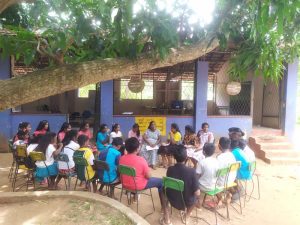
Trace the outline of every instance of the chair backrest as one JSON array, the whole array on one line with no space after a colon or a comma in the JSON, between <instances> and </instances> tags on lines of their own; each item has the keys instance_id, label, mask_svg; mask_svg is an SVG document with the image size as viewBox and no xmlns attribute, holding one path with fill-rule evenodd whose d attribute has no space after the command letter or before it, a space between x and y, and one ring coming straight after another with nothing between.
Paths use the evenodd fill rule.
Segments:
<instances>
[{"instance_id":1,"label":"chair backrest","mask_svg":"<svg viewBox=\"0 0 300 225\"><path fill-rule=\"evenodd\" d=\"M248 166L248 168L251 174L253 175L256 169L256 161L252 161L254 162L250 162Z\"/></svg>"},{"instance_id":2,"label":"chair backrest","mask_svg":"<svg viewBox=\"0 0 300 225\"><path fill-rule=\"evenodd\" d=\"M238 162L231 164L229 168L229 172L234 172L239 170L241 165L241 163L239 160Z\"/></svg>"},{"instance_id":3,"label":"chair backrest","mask_svg":"<svg viewBox=\"0 0 300 225\"><path fill-rule=\"evenodd\" d=\"M33 161L45 161L46 159L45 154L43 152L39 152L34 151L30 152L29 156L32 160Z\"/></svg>"},{"instance_id":4,"label":"chair backrest","mask_svg":"<svg viewBox=\"0 0 300 225\"><path fill-rule=\"evenodd\" d=\"M184 190L184 181L177 179L169 177L163 177L163 186L166 190L167 188L181 192L185 191Z\"/></svg>"},{"instance_id":5,"label":"chair backrest","mask_svg":"<svg viewBox=\"0 0 300 225\"><path fill-rule=\"evenodd\" d=\"M56 158L57 161L59 161L67 163L69 162L69 158L67 154L61 153L59 154L58 155Z\"/></svg>"},{"instance_id":6,"label":"chair backrest","mask_svg":"<svg viewBox=\"0 0 300 225\"><path fill-rule=\"evenodd\" d=\"M8 149L10 152L14 152L13 145L13 140L11 139L9 140L8 141Z\"/></svg>"},{"instance_id":7,"label":"chair backrest","mask_svg":"<svg viewBox=\"0 0 300 225\"><path fill-rule=\"evenodd\" d=\"M137 176L136 175L136 173L135 168L134 168L127 166L123 165L119 165L119 171L120 175L125 175L133 177Z\"/></svg>"},{"instance_id":8,"label":"chair backrest","mask_svg":"<svg viewBox=\"0 0 300 225\"><path fill-rule=\"evenodd\" d=\"M224 167L226 168L221 168L217 170L216 177L218 178L222 177L226 177L229 171L229 167Z\"/></svg>"},{"instance_id":9,"label":"chair backrest","mask_svg":"<svg viewBox=\"0 0 300 225\"><path fill-rule=\"evenodd\" d=\"M107 173L110 169L108 163L104 162L106 161L98 160L94 160L94 165L95 169L100 170L107 171Z\"/></svg>"},{"instance_id":10,"label":"chair backrest","mask_svg":"<svg viewBox=\"0 0 300 225\"><path fill-rule=\"evenodd\" d=\"M26 148L27 148L26 145L17 145L16 148L17 157L23 157L23 158L27 157Z\"/></svg>"},{"instance_id":11,"label":"chair backrest","mask_svg":"<svg viewBox=\"0 0 300 225\"><path fill-rule=\"evenodd\" d=\"M87 177L89 177L89 176L87 168L88 164L87 160L83 157L83 155L81 156L73 156L73 158L75 165L75 169L77 176L78 179L82 181L84 181L88 178L86 178L86 174L87 172Z\"/></svg>"}]
</instances>

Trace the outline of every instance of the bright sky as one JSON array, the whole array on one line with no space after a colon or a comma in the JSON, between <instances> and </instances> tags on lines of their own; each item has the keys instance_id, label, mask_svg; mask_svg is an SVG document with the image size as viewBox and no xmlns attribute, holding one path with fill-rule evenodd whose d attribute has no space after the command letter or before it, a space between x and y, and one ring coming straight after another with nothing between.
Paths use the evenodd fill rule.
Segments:
<instances>
[{"instance_id":1,"label":"bright sky","mask_svg":"<svg viewBox=\"0 0 300 225\"><path fill-rule=\"evenodd\" d=\"M176 2L180 2L181 4L187 2L187 4L192 11L194 13L190 15L190 17L189 21L191 25L194 24L199 23L203 26L210 23L212 20L212 16L215 6L215 0L163 0L157 0L158 7L162 10L166 10L167 12L172 13L175 17L179 13L174 10L173 9ZM138 12L143 6L145 4L145 0L141 0L135 5L134 10L134 12Z\"/></svg>"}]
</instances>

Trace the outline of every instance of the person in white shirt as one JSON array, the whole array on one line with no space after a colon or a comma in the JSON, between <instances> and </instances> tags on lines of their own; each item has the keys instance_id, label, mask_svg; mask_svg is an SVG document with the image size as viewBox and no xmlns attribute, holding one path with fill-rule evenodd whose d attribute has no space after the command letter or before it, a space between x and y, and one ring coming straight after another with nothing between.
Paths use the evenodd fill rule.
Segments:
<instances>
[{"instance_id":1,"label":"person in white shirt","mask_svg":"<svg viewBox=\"0 0 300 225\"><path fill-rule=\"evenodd\" d=\"M202 149L206 142L207 143L214 143L214 137L213 133L209 131L209 124L205 122L201 126L202 129L197 133L197 136L200 140L200 149Z\"/></svg>"},{"instance_id":2,"label":"person in white shirt","mask_svg":"<svg viewBox=\"0 0 300 225\"><path fill-rule=\"evenodd\" d=\"M58 184L63 176L61 175L64 175L71 174L75 172L75 164L73 158L73 156L74 152L80 148L79 144L77 142L78 131L74 130L69 130L71 131L66 132L64 139L62 141L64 147L63 148L61 152L61 154L65 154L68 156L69 162L58 161L58 165L59 173L58 177L57 177L55 186L56 188Z\"/></svg>"},{"instance_id":3,"label":"person in white shirt","mask_svg":"<svg viewBox=\"0 0 300 225\"><path fill-rule=\"evenodd\" d=\"M219 141L219 149L220 149L222 153L217 156L217 159L219 163L219 168L226 168L230 167L231 164L236 163L236 160L234 156L231 152L230 150L231 142L229 138L225 137L221 137ZM237 171L233 172L231 172L228 177L227 184L231 184L235 181L237 173ZM225 183L225 177L221 177L218 181L218 186L220 187L224 187Z\"/></svg>"},{"instance_id":4,"label":"person in white shirt","mask_svg":"<svg viewBox=\"0 0 300 225\"><path fill-rule=\"evenodd\" d=\"M36 168L35 176L37 181L43 181L45 178L50 177L48 187L50 190L55 188L54 187L55 183L55 179L58 173L57 163L55 163L54 158L54 156L58 155L61 151L63 144L59 143L57 148L55 147L56 145L57 138L55 133L51 132L47 132L45 135L41 136L41 138L38 145L34 151L44 153L46 160L44 161L36 161L35 163L37 167Z\"/></svg>"},{"instance_id":5,"label":"person in white shirt","mask_svg":"<svg viewBox=\"0 0 300 225\"><path fill-rule=\"evenodd\" d=\"M30 152L34 151L38 145L40 139L42 135L35 135L37 136L33 136L29 143L28 147L27 148L27 154L29 157Z\"/></svg>"},{"instance_id":6,"label":"person in white shirt","mask_svg":"<svg viewBox=\"0 0 300 225\"><path fill-rule=\"evenodd\" d=\"M109 143L111 144L113 140L113 138L114 138L118 137L123 138L122 133L120 130L120 125L116 123L116 125L115 123L112 127L112 130L109 136Z\"/></svg>"},{"instance_id":7,"label":"person in white shirt","mask_svg":"<svg viewBox=\"0 0 300 225\"><path fill-rule=\"evenodd\" d=\"M240 139L239 142L239 146L244 152L249 162L255 162L256 160L254 151L248 146L246 140L242 139Z\"/></svg>"},{"instance_id":8,"label":"person in white shirt","mask_svg":"<svg viewBox=\"0 0 300 225\"><path fill-rule=\"evenodd\" d=\"M19 145L26 145L27 143L26 141L29 137L29 133L27 131L19 130L16 136L17 136L17 140L13 143L13 149L17 149L15 148Z\"/></svg>"},{"instance_id":9,"label":"person in white shirt","mask_svg":"<svg viewBox=\"0 0 300 225\"><path fill-rule=\"evenodd\" d=\"M217 179L216 175L219 168L219 163L217 159L212 156L215 152L215 148L214 144L210 143L206 143L203 148L203 153L205 157L205 159L204 159L198 163L196 170L197 176L198 174L200 189L202 191L210 191L215 189L216 179Z\"/></svg>"}]
</instances>

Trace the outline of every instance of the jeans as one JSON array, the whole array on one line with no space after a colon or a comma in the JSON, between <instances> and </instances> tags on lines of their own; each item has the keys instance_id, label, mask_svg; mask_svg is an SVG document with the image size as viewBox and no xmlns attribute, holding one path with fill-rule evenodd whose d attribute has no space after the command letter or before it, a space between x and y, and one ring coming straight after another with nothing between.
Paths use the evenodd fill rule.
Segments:
<instances>
[{"instance_id":1,"label":"jeans","mask_svg":"<svg viewBox=\"0 0 300 225\"><path fill-rule=\"evenodd\" d=\"M148 189L156 187L160 193L161 191L162 193L163 186L162 179L160 178L153 177L149 178L149 179L145 188L146 189Z\"/></svg>"}]
</instances>

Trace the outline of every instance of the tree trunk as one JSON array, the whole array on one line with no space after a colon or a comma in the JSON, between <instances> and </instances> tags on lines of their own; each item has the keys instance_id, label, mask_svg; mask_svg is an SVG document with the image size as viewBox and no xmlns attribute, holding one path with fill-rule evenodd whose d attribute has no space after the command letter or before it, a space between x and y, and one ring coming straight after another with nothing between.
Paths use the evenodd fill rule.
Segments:
<instances>
[{"instance_id":1,"label":"tree trunk","mask_svg":"<svg viewBox=\"0 0 300 225\"><path fill-rule=\"evenodd\" d=\"M211 37L210 37L194 45L183 47L170 52L170 54L163 60L154 59L147 55L141 56L135 60L125 59L127 58L104 59L66 65L56 68L50 68L33 72L29 74L7 80L0 81L0 111L5 109L14 107L43 98L61 93L94 83L118 78L151 70L157 68L174 65L179 63L196 59L215 49L218 45L218 41L215 39L209 44Z\"/></svg>"}]
</instances>

